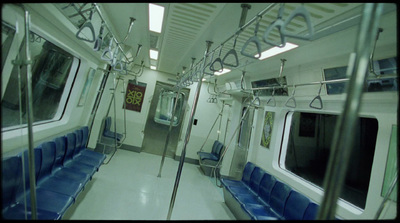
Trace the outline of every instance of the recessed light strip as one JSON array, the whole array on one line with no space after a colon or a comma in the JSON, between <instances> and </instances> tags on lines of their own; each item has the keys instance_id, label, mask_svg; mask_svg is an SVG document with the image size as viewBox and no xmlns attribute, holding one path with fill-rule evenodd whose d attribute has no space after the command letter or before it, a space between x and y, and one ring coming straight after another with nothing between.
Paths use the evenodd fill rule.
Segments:
<instances>
[{"instance_id":1,"label":"recessed light strip","mask_svg":"<svg viewBox=\"0 0 400 223\"><path fill-rule=\"evenodd\" d=\"M164 7L162 6L150 3L149 4L149 30L154 32L161 33L162 29L163 20L164 14Z\"/></svg>"},{"instance_id":2,"label":"recessed light strip","mask_svg":"<svg viewBox=\"0 0 400 223\"><path fill-rule=\"evenodd\" d=\"M298 45L288 42L287 41L285 47L274 47L267 50L261 53L261 58L260 56L259 60L263 60L268 58L282 53L285 52L289 51L298 47Z\"/></svg>"}]
</instances>

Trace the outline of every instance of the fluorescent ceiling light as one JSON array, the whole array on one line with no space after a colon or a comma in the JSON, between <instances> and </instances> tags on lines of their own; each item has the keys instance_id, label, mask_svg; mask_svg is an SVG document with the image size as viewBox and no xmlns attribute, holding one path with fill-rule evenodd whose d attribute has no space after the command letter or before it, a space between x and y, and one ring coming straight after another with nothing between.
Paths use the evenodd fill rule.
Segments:
<instances>
[{"instance_id":1,"label":"fluorescent ceiling light","mask_svg":"<svg viewBox=\"0 0 400 223\"><path fill-rule=\"evenodd\" d=\"M156 50L154 50L150 49L149 53L150 51L150 59L158 60L158 53L160 53Z\"/></svg>"},{"instance_id":2,"label":"fluorescent ceiling light","mask_svg":"<svg viewBox=\"0 0 400 223\"><path fill-rule=\"evenodd\" d=\"M156 70L156 66L151 65L150 68L150 69L155 70Z\"/></svg>"},{"instance_id":3,"label":"fluorescent ceiling light","mask_svg":"<svg viewBox=\"0 0 400 223\"><path fill-rule=\"evenodd\" d=\"M259 60L263 60L265 59L279 54L296 48L299 46L297 45L292 43L286 42L286 43L285 47L279 48L281 47L274 47L267 50L261 53L261 58L260 56Z\"/></svg>"},{"instance_id":4,"label":"fluorescent ceiling light","mask_svg":"<svg viewBox=\"0 0 400 223\"><path fill-rule=\"evenodd\" d=\"M161 33L163 21L164 13L164 7L162 6L157 5L149 3L149 30L154 32Z\"/></svg>"},{"instance_id":5,"label":"fluorescent ceiling light","mask_svg":"<svg viewBox=\"0 0 400 223\"><path fill-rule=\"evenodd\" d=\"M214 72L214 75L218 75L217 76L230 72L231 70L226 68L222 68L224 69L220 72Z\"/></svg>"}]
</instances>

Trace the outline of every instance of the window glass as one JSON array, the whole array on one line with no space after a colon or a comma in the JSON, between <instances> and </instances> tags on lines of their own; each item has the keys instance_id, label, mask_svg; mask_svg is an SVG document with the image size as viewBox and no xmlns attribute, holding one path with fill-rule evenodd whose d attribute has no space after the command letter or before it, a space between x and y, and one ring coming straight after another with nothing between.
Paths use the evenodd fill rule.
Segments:
<instances>
[{"instance_id":1,"label":"window glass","mask_svg":"<svg viewBox=\"0 0 400 223\"><path fill-rule=\"evenodd\" d=\"M2 37L1 35L2 51L1 57L2 63L2 69L3 69L5 61L9 52L11 45L12 44L15 32L15 28L8 24L9 23L2 22Z\"/></svg>"},{"instance_id":2,"label":"window glass","mask_svg":"<svg viewBox=\"0 0 400 223\"><path fill-rule=\"evenodd\" d=\"M390 58L374 61L373 65L375 74L370 71L368 80L367 80L364 87L364 92L371 92L394 91L398 91L397 65L397 57ZM347 66L325 69L324 70L325 80L331 80L342 79L347 78L346 74ZM345 92L345 88L347 81L342 83L330 83L326 84L328 94L340 94ZM375 78L375 75L380 75L380 78Z\"/></svg>"},{"instance_id":3,"label":"window glass","mask_svg":"<svg viewBox=\"0 0 400 223\"><path fill-rule=\"evenodd\" d=\"M287 84L285 75L284 77L279 78L275 78L260 80L251 82L252 88L269 87L271 87L285 85ZM273 94L274 89L264 89L260 90L255 90L253 91L254 95L261 96L269 96ZM275 96L279 95L283 96L287 96L288 95L288 91L287 87L283 87L285 88L276 88L274 94Z\"/></svg>"},{"instance_id":4,"label":"window glass","mask_svg":"<svg viewBox=\"0 0 400 223\"><path fill-rule=\"evenodd\" d=\"M170 125L170 122L172 118L172 113L176 102L177 104L178 102L176 109L173 119L173 121L172 125L175 126L179 125L180 117L182 112L184 95L183 93L180 93L178 100L176 100L176 92L168 90L162 89L160 93L155 116L154 121L161 124Z\"/></svg>"},{"instance_id":5,"label":"window glass","mask_svg":"<svg viewBox=\"0 0 400 223\"><path fill-rule=\"evenodd\" d=\"M242 111L242 113L241 117L243 117L243 115L246 111L247 108L248 110L247 115L246 115L241 124L241 126L239 132L238 143L239 147L244 148L242 149L247 149L249 148L252 125L254 113L254 108L252 107L244 107Z\"/></svg>"},{"instance_id":6,"label":"window glass","mask_svg":"<svg viewBox=\"0 0 400 223\"><path fill-rule=\"evenodd\" d=\"M284 160L284 168L304 179L322 188L322 186L329 158L333 135L338 115L322 114L298 112L293 112L292 117L288 142L285 156L280 158ZM359 207L364 209L367 196L374 153L378 128L378 123L376 119L370 118L360 118L354 136L354 143L344 184L340 198L341 198Z\"/></svg>"},{"instance_id":7,"label":"window glass","mask_svg":"<svg viewBox=\"0 0 400 223\"><path fill-rule=\"evenodd\" d=\"M77 65L74 66L74 70L71 70L72 64L79 62L73 56L43 38L35 33L31 32L29 36L30 40L30 50L32 62L32 79L33 111L33 119L34 123L41 122L48 120L59 120L65 107L66 101L71 89L72 81L76 75ZM7 85L4 96L1 103L2 117L2 130L8 130L20 124L20 112L21 112L22 124L26 124L26 100L25 96L26 86L26 66L14 66ZM25 41L23 41L19 54L19 58L25 58ZM68 89L65 89L67 81L70 83ZM21 102L21 111L20 109L20 100Z\"/></svg>"}]
</instances>

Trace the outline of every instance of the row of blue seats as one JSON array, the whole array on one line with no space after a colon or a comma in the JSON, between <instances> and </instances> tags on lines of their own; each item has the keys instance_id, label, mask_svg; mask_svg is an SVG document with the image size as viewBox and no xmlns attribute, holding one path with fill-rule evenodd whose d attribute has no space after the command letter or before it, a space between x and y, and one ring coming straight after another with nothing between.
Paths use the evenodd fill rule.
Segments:
<instances>
[{"instance_id":1,"label":"row of blue seats","mask_svg":"<svg viewBox=\"0 0 400 223\"><path fill-rule=\"evenodd\" d=\"M200 160L206 160L219 161L222 149L224 146L222 143L217 140L215 140L212 147L211 152L197 152L198 155Z\"/></svg>"},{"instance_id":2,"label":"row of blue seats","mask_svg":"<svg viewBox=\"0 0 400 223\"><path fill-rule=\"evenodd\" d=\"M318 205L305 196L279 180L251 162L248 162L245 166L241 180L232 180L222 177L221 182L225 190L229 192L240 205L243 211L249 215L252 220L314 220L316 216L319 205Z\"/></svg>"},{"instance_id":3,"label":"row of blue seats","mask_svg":"<svg viewBox=\"0 0 400 223\"><path fill-rule=\"evenodd\" d=\"M34 149L35 167L37 215L38 219L55 220L60 220L69 207L75 202L77 197L85 188L85 187L99 169L106 157L106 156L86 148L88 137L88 127L84 126L78 130L42 143ZM25 219L25 213L28 219L32 218L30 196L29 168L28 161L28 149L15 156L8 157L2 160L2 204L3 202L2 214L4 219ZM26 201L27 210L25 210L25 203Z\"/></svg>"},{"instance_id":4,"label":"row of blue seats","mask_svg":"<svg viewBox=\"0 0 400 223\"><path fill-rule=\"evenodd\" d=\"M220 142L217 140L215 140L212 147L211 152L203 152L201 151L197 152L197 153L199 157L199 163L200 167L204 173L204 174L208 176L212 176L213 172L214 169L219 161L220 161L221 153L223 151L224 145Z\"/></svg>"}]
</instances>

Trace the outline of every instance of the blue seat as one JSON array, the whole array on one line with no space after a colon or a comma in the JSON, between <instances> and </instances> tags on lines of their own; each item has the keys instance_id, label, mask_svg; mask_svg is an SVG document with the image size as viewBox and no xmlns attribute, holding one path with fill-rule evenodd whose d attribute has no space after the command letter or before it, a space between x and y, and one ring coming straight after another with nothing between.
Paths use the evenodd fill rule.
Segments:
<instances>
[{"instance_id":1,"label":"blue seat","mask_svg":"<svg viewBox=\"0 0 400 223\"><path fill-rule=\"evenodd\" d=\"M83 135L81 129L77 129L79 130L75 130L74 133L76 137L76 145L74 150L73 159L82 163L84 163L90 165L95 166L97 171L98 171L99 167L102 165L103 161L102 159L95 158L91 156L85 155L84 154L80 152L83 150L82 143Z\"/></svg>"},{"instance_id":2,"label":"blue seat","mask_svg":"<svg viewBox=\"0 0 400 223\"><path fill-rule=\"evenodd\" d=\"M243 202L241 202L241 206L243 210L249 214L251 217L251 214L247 208L250 206L251 208L249 209L253 209L257 207L261 207L263 206L267 208L269 208L269 203L272 190L274 187L276 182L276 178L268 173L265 173L262 178L260 183L258 197L256 198L252 196L248 196L247 198L242 198ZM267 220L269 219L264 219Z\"/></svg>"},{"instance_id":3,"label":"blue seat","mask_svg":"<svg viewBox=\"0 0 400 223\"><path fill-rule=\"evenodd\" d=\"M58 177L67 179L73 181L74 181L82 183L85 187L86 183L90 180L90 178L89 174L67 167L63 167L63 161L65 156L66 148L66 138L63 136L59 136L61 137L57 137L53 140L55 147L56 154L55 161L53 166L52 173L53 175Z\"/></svg>"},{"instance_id":4,"label":"blue seat","mask_svg":"<svg viewBox=\"0 0 400 223\"><path fill-rule=\"evenodd\" d=\"M2 215L3 219L9 219L18 220L25 219L25 204L17 202L17 189L21 186L22 182L22 166L21 157L17 156L12 156L2 160ZM61 217L61 215L56 213L44 210L37 208L37 216L38 220L59 220ZM27 208L27 219L31 219L31 214L30 205Z\"/></svg>"},{"instance_id":5,"label":"blue seat","mask_svg":"<svg viewBox=\"0 0 400 223\"><path fill-rule=\"evenodd\" d=\"M110 130L111 126L111 117L106 117L108 118L105 118L104 128L103 132L103 136L110 138L113 138L114 139L116 135L117 141L120 141L122 139L123 135L118 133L113 132Z\"/></svg>"},{"instance_id":6,"label":"blue seat","mask_svg":"<svg viewBox=\"0 0 400 223\"><path fill-rule=\"evenodd\" d=\"M251 175L250 180L248 186L229 186L226 188L240 203L241 194L243 198L243 195L258 196L260 182L265 172L260 168L259 167L255 167Z\"/></svg>"},{"instance_id":7,"label":"blue seat","mask_svg":"<svg viewBox=\"0 0 400 223\"><path fill-rule=\"evenodd\" d=\"M283 219L283 214L287 199L291 191L291 188L285 184L279 181L276 181L274 188L272 190L270 199L269 203L269 207L264 205L256 204L250 204L245 206L246 210L250 215L253 219L257 220L262 217L274 217L279 219Z\"/></svg>"},{"instance_id":8,"label":"blue seat","mask_svg":"<svg viewBox=\"0 0 400 223\"><path fill-rule=\"evenodd\" d=\"M197 155L198 153L200 159L202 160L209 159L207 160L219 161L220 157L220 154L224 145L220 142L217 140L215 140L213 144L212 149L210 153L206 152L197 152Z\"/></svg>"},{"instance_id":9,"label":"blue seat","mask_svg":"<svg viewBox=\"0 0 400 223\"><path fill-rule=\"evenodd\" d=\"M283 216L285 220L302 220L306 210L310 202L308 198L296 191L292 190L287 200L285 207Z\"/></svg>"},{"instance_id":10,"label":"blue seat","mask_svg":"<svg viewBox=\"0 0 400 223\"><path fill-rule=\"evenodd\" d=\"M81 144L82 148L80 152L81 154L95 158L101 161L99 162L102 163L103 163L106 158L106 155L96 152L92 150L87 149L87 145L89 137L89 130L88 126L85 126L81 128L82 134L82 142Z\"/></svg>"},{"instance_id":11,"label":"blue seat","mask_svg":"<svg viewBox=\"0 0 400 223\"><path fill-rule=\"evenodd\" d=\"M319 205L315 204L317 203L312 202L311 201L305 211L303 218L303 220L315 220L317 216L318 208L319 210Z\"/></svg>"},{"instance_id":12,"label":"blue seat","mask_svg":"<svg viewBox=\"0 0 400 223\"><path fill-rule=\"evenodd\" d=\"M35 156L35 159L41 159L41 165L39 173L37 179L36 178L37 184L37 188L39 188L67 195L73 197L75 200L78 195L83 189L83 185L81 182L73 181L68 179L62 178L52 175L52 171L55 159L55 143L51 141L49 142L45 142L38 147L34 149L38 151L39 156Z\"/></svg>"},{"instance_id":13,"label":"blue seat","mask_svg":"<svg viewBox=\"0 0 400 223\"><path fill-rule=\"evenodd\" d=\"M68 167L75 170L83 172L89 175L91 179L94 174L97 170L97 167L83 163L73 159L73 156L76 145L76 135L73 133L68 133L66 136L66 151L64 159L63 164L64 167Z\"/></svg>"},{"instance_id":14,"label":"blue seat","mask_svg":"<svg viewBox=\"0 0 400 223\"><path fill-rule=\"evenodd\" d=\"M241 180L232 180L224 178L221 178L221 181L222 185L226 187L231 186L241 186L248 185L252 173L255 167L256 167L255 164L251 163L252 162L247 162L243 171Z\"/></svg>"},{"instance_id":15,"label":"blue seat","mask_svg":"<svg viewBox=\"0 0 400 223\"><path fill-rule=\"evenodd\" d=\"M55 213L62 216L65 212L73 203L73 198L70 196L47 190L40 188L36 188L37 208L43 210ZM30 207L30 186L28 158L28 151L26 150L21 154L18 155L25 161L23 166L25 175L22 175L22 167L21 170L21 181L20 186L17 191L17 203L23 203L26 196L27 205ZM35 175L36 179L37 179L41 165L41 159L37 159L36 157L40 157L41 155L39 150L34 150L35 162ZM23 177L25 180L25 189L22 181Z\"/></svg>"}]
</instances>

